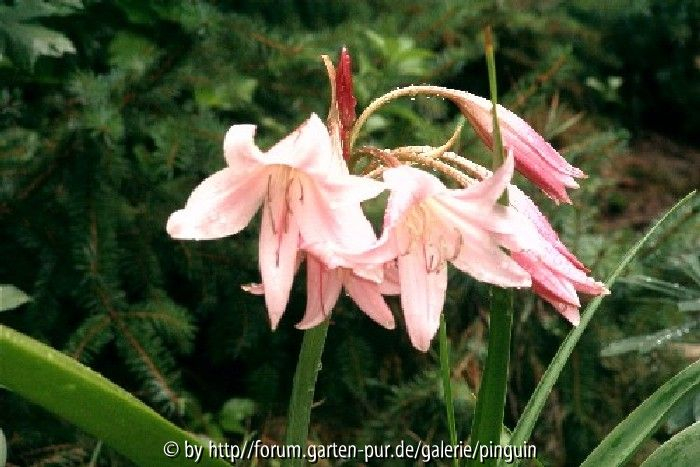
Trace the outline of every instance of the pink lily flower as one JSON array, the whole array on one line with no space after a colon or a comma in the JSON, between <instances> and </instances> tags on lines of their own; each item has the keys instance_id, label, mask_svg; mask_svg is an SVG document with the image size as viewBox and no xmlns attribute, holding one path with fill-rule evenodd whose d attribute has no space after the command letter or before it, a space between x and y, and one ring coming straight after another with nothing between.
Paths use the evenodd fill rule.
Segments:
<instances>
[{"instance_id":1,"label":"pink lily flower","mask_svg":"<svg viewBox=\"0 0 700 467\"><path fill-rule=\"evenodd\" d=\"M605 285L587 275L588 270L562 243L544 215L540 211L531 199L516 187L511 185L508 190L510 203L522 217L521 228L530 232L525 235L529 244L521 248L514 248L511 253L512 258L532 276L532 290L554 306L556 310L576 327L580 321L580 302L576 291L594 296L609 293Z\"/></svg>"},{"instance_id":2,"label":"pink lily flower","mask_svg":"<svg viewBox=\"0 0 700 467\"><path fill-rule=\"evenodd\" d=\"M363 261L381 263L397 259L401 301L410 340L417 349L426 352L439 326L439 317L444 304L447 281L447 261L481 281L508 287L527 287L531 285L530 275L505 253L501 250L500 246L518 231L517 219L512 209L499 205L497 201L510 181L514 166L513 156L509 156L504 164L493 176L469 188L457 190L449 189L437 178L423 171L406 166L387 169L384 173L384 181L391 190L386 209L382 236L372 249L359 256Z\"/></svg>"},{"instance_id":3,"label":"pink lily flower","mask_svg":"<svg viewBox=\"0 0 700 467\"><path fill-rule=\"evenodd\" d=\"M308 329L319 324L328 318L338 299L343 288L362 311L379 324L391 330L395 327L394 318L381 294L391 292L390 282L383 280L382 268L376 265L351 264L346 260L339 260L332 248L338 245L353 251L364 251L378 240L373 229L358 203L344 208L345 221L337 239L330 243L313 242L302 245L306 252L307 268L307 303L304 318L295 326L300 329ZM337 170L344 174L349 173L345 160L348 156L346 139L354 121L356 100L353 93L350 54L344 46L340 53L337 72L330 61L326 62L331 80L331 101L328 120L328 128L333 148L333 157Z\"/></svg>"},{"instance_id":4,"label":"pink lily flower","mask_svg":"<svg viewBox=\"0 0 700 467\"><path fill-rule=\"evenodd\" d=\"M228 166L204 180L191 194L184 208L171 214L167 224L167 231L175 239L213 239L235 234L245 227L262 204L263 208L259 247L259 263L267 308L272 328L276 327L287 305L297 263L297 255L301 244L315 245L323 260L334 266L341 264L333 252L336 240L346 246L354 228L346 228L367 221L358 205L361 201L374 197L385 188L380 182L347 174L337 162L327 127L314 113L307 121L264 153L254 143L255 125L233 125L227 133L224 142L224 154Z\"/></svg>"},{"instance_id":5,"label":"pink lily flower","mask_svg":"<svg viewBox=\"0 0 700 467\"><path fill-rule=\"evenodd\" d=\"M514 113L499 104L497 112L502 139L504 147L513 150L516 161L516 169L534 183L546 194L556 202L572 203L565 189L580 187L574 179L587 177L581 170L571 165L546 141L528 124ZM462 91L447 90L441 94L454 100L471 124L480 138L489 148L493 148L492 127L492 104L490 100Z\"/></svg>"}]
</instances>

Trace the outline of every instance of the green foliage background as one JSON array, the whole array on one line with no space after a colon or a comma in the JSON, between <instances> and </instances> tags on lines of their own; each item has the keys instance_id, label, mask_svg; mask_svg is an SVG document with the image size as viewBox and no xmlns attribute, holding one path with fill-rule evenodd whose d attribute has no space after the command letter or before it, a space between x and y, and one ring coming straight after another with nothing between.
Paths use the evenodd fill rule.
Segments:
<instances>
[{"instance_id":1,"label":"green foliage background","mask_svg":"<svg viewBox=\"0 0 700 467\"><path fill-rule=\"evenodd\" d=\"M221 148L224 131L234 123L256 123L258 144L266 148L314 112L325 117L330 93L320 54L335 55L342 44L352 51L359 108L396 86L429 82L487 95L481 28L493 24L498 41L498 77L505 105L519 113L591 177L572 196L575 205L556 208L532 190L572 250L602 278L635 234L658 210L633 223L623 223L638 192L625 190L625 176L638 180L633 190L646 190L648 172L623 173L629 146L652 131L680 142L680 158L692 172L664 189L671 201L697 185L698 138L700 93L700 2L676 0L612 1L537 2L443 1L368 2L307 0L226 2L178 0L172 2L15 0L0 2L0 284L12 284L32 296L29 303L0 315L1 322L46 342L93 367L183 427L216 439L237 442L249 436L281 442L286 408L301 334L293 328L304 308L303 281L299 281L279 330L270 332L262 300L240 291L240 285L258 280L255 224L233 238L207 242L173 242L164 231L165 221L199 181L224 165ZM632 407L683 365L689 347L668 344L696 343L700 293L698 205L688 208L640 259L582 341L533 440L545 465L576 465ZM334 311L312 419L312 438L321 443L379 444L447 439L436 354L412 350L401 324L394 333L376 327L343 297ZM92 458L98 442L0 388L0 425L8 439L10 465L82 465ZM462 274L452 274L445 311L454 348L454 387L460 435L466 438L484 351L485 288ZM512 425L569 325L528 293L518 294L507 421ZM363 141L379 146L443 143L459 118L455 109L439 99L394 102L368 123ZM458 150L479 160L487 155L470 130L464 132ZM678 408L674 431L690 423L699 397ZM107 448L100 448L95 465L129 465ZM377 201L366 206L376 217L382 208ZM52 387L37 374L37 384Z\"/></svg>"}]
</instances>

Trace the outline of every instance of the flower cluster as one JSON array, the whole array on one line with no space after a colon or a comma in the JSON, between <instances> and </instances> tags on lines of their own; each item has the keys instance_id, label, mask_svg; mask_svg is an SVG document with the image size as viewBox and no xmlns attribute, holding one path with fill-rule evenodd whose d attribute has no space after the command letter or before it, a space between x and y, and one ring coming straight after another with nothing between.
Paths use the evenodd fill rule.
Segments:
<instances>
[{"instance_id":1,"label":"flower cluster","mask_svg":"<svg viewBox=\"0 0 700 467\"><path fill-rule=\"evenodd\" d=\"M516 168L556 201L570 202L566 189L577 187L575 180L585 174L570 165L523 120L500 106L497 112L508 156L494 174L444 147L406 147L389 150L362 147L361 152L374 158L365 176L351 175L347 163L357 131L369 113L385 102L401 95L427 93L451 99L462 111L486 145L492 146L491 107L487 100L465 92L430 86L414 86L393 91L379 99L356 120L349 53L343 48L337 72L324 56L331 82L331 105L326 125L313 113L303 124L264 153L254 143L255 125L233 125L224 137L224 151L227 167L204 180L191 194L184 208L171 214L166 229L173 238L202 240L230 236L245 228L262 205L259 248L261 283L243 287L248 291L264 295L272 328L276 328L288 302L293 279L302 262L306 261L307 299L305 315L297 327L304 330L327 320L342 290L372 319L390 330L396 325L383 295L399 294L409 337L415 347L425 352L437 330L447 287L447 263L483 282L503 287L530 287L575 325L579 323L579 292L594 295L608 293L604 286L589 276L588 271L564 245L534 202L510 182ZM378 239L359 203L375 197L384 190L389 190L383 228ZM448 188L434 171L460 184L462 188Z\"/></svg>"}]
</instances>

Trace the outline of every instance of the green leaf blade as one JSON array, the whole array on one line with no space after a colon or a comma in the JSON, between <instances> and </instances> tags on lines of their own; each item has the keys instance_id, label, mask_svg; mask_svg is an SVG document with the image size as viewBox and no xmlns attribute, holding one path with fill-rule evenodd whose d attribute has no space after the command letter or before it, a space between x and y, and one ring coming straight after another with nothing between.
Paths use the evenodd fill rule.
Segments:
<instances>
[{"instance_id":1,"label":"green leaf blade","mask_svg":"<svg viewBox=\"0 0 700 467\"><path fill-rule=\"evenodd\" d=\"M74 424L85 431L100 439L139 465L157 465L190 466L194 461L183 456L185 443L200 446L204 443L193 435L182 430L163 418L136 398L89 368L62 353L12 329L0 325L0 383L10 390ZM200 461L200 465L218 467L230 465L221 460L209 458L205 452ZM171 458L166 457L163 451L167 442L177 442L180 454Z\"/></svg>"},{"instance_id":2,"label":"green leaf blade","mask_svg":"<svg viewBox=\"0 0 700 467\"><path fill-rule=\"evenodd\" d=\"M606 466L624 465L646 439L652 434L663 421L666 415L679 400L691 391L700 386L700 359L675 376L667 382L647 399L624 420L600 443L581 465L581 467ZM661 464L665 465L686 465L684 464Z\"/></svg>"},{"instance_id":3,"label":"green leaf blade","mask_svg":"<svg viewBox=\"0 0 700 467\"><path fill-rule=\"evenodd\" d=\"M642 463L642 467L658 467L677 466L690 467L696 465L700 455L700 421L687 428L670 439L655 451Z\"/></svg>"}]
</instances>

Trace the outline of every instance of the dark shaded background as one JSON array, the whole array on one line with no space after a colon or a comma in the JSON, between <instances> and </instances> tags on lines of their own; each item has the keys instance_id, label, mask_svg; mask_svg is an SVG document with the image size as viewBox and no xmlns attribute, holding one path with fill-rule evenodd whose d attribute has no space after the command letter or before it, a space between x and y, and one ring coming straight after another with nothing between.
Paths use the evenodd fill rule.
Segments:
<instances>
[{"instance_id":1,"label":"dark shaded background","mask_svg":"<svg viewBox=\"0 0 700 467\"><path fill-rule=\"evenodd\" d=\"M498 82L505 105L524 117L570 160L591 175L572 196L574 206L556 207L523 183L547 213L569 247L602 279L643 227L699 183L700 1L688 0L534 2L446 1L365 2L312 0L215 2L180 0L171 2L39 0L0 2L0 283L15 285L33 297L26 306L0 314L1 322L65 351L129 390L181 426L217 439L238 442L251 435L270 443L282 440L288 396L301 335L292 325L303 315L304 291L300 280L279 330L270 332L262 300L243 293L238 286L257 280L257 222L233 238L207 242L177 242L165 235L165 221L199 181L224 165L220 147L226 129L234 123L255 123L260 147L269 146L315 111L325 117L330 92L320 57L347 45L352 52L359 108L395 86L428 82L487 95L481 28L491 23L498 39ZM601 310L573 356L533 436L544 465L577 465L608 431L667 378L698 356L698 309L682 305L700 299L698 205L683 211L638 259ZM436 353L420 354L410 346L401 320L395 332L380 329L341 297L330 328L312 421L312 439L323 443L379 444L447 439ZM97 441L0 388L0 424L8 439L10 465L81 465L90 459ZM446 311L452 345L459 434L466 439L485 349L486 288L460 273L451 274ZM518 293L507 423L512 426L569 326L550 307L524 292ZM369 122L362 138L373 145L442 144L452 133L458 113L446 102L421 98L394 103ZM685 401L649 444L649 449L691 421L700 397ZM487 153L469 129L457 144L459 152L483 161ZM97 465L129 465L105 446ZM368 214L378 221L383 207L380 200L367 204ZM37 384L52 385L37 374Z\"/></svg>"}]
</instances>

